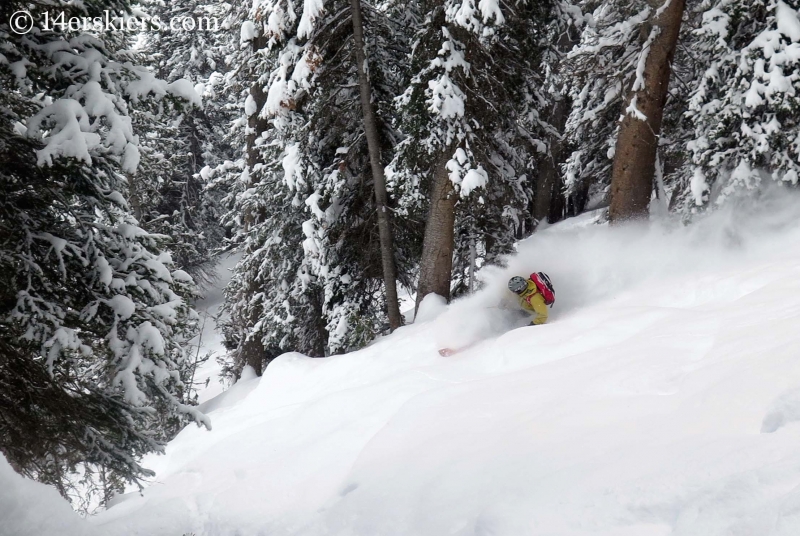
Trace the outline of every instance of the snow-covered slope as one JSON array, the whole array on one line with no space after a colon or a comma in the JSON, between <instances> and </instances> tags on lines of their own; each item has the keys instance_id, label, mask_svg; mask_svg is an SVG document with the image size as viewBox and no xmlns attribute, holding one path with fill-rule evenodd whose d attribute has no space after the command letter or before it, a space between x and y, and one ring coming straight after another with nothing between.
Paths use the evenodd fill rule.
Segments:
<instances>
[{"instance_id":1,"label":"snow-covered slope","mask_svg":"<svg viewBox=\"0 0 800 536\"><path fill-rule=\"evenodd\" d=\"M101 531L79 517L72 509L69 503L63 499L55 488L26 478L16 473L6 460L0 452L0 536L48 536L52 535L67 536L101 536Z\"/></svg>"},{"instance_id":2,"label":"snow-covered slope","mask_svg":"<svg viewBox=\"0 0 800 536\"><path fill-rule=\"evenodd\" d=\"M214 430L188 428L173 441L161 462L158 480L140 496L129 496L95 520L105 534L178 535L334 534L385 535L636 535L800 534L800 424L800 316L800 237L794 208L774 208L751 219L728 212L688 229L552 229L521 246L509 269L486 274L487 290L452 305L433 320L406 327L359 352L322 360L289 353L270 364L264 377L240 383L223 396L238 399L211 412ZM506 275L534 269L550 271L560 295L549 326L512 329L518 317L497 307ZM455 358L444 359L435 352L441 345L473 345Z\"/></svg>"},{"instance_id":3,"label":"snow-covered slope","mask_svg":"<svg viewBox=\"0 0 800 536\"><path fill-rule=\"evenodd\" d=\"M484 270L485 289L444 309L432 303L424 321L405 327L358 352L321 360L288 353L270 364L262 378L247 378L207 404L214 430L187 427L168 447L167 455L146 460L159 476L143 493L121 496L109 510L92 519L93 529L104 535L180 536L321 535L448 535L759 536L800 534L800 232L800 199L785 197L767 202L755 213L729 210L690 227L652 225L647 229L586 226L590 218L553 227L522 244L507 269ZM548 326L520 327L526 320L500 307L508 275L547 270L559 296ZM454 357L441 358L436 351L443 346L468 347Z\"/></svg>"}]
</instances>

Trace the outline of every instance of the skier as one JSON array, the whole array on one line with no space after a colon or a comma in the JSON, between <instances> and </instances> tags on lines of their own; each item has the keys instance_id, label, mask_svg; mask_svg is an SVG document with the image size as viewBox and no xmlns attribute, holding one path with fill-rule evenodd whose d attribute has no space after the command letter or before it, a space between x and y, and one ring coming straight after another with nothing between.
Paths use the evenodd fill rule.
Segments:
<instances>
[{"instance_id":1,"label":"skier","mask_svg":"<svg viewBox=\"0 0 800 536\"><path fill-rule=\"evenodd\" d=\"M532 317L530 325L541 325L546 323L548 318L548 305L552 305L555 299L555 293L548 276L541 272L535 272L527 279L519 276L515 276L510 279L508 283L508 289L519 296L519 303L522 308L527 311L536 315Z\"/></svg>"},{"instance_id":2,"label":"skier","mask_svg":"<svg viewBox=\"0 0 800 536\"><path fill-rule=\"evenodd\" d=\"M508 288L519 297L519 303L523 310L535 314L529 325L541 325L547 322L548 316L548 306L552 306L555 300L555 291L548 276L542 272L533 272L528 279L517 276L512 277L508 283ZM447 357L455 355L478 344L482 340L477 340L459 348L445 347L438 350L441 356ZM507 309L505 303L501 303L500 308Z\"/></svg>"}]
</instances>

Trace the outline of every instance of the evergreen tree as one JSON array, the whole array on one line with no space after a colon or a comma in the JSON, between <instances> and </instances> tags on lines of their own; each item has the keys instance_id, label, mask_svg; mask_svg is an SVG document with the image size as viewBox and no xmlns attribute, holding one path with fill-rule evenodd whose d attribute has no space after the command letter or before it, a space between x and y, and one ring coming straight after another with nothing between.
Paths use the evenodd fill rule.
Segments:
<instances>
[{"instance_id":1,"label":"evergreen tree","mask_svg":"<svg viewBox=\"0 0 800 536\"><path fill-rule=\"evenodd\" d=\"M361 0L351 0L351 14L355 52L355 61L358 80L365 138L367 142L376 206L376 214L379 232L384 284L386 295L387 314L391 331L403 325L398 300L396 267L390 214L388 208L385 175L381 152L381 142L378 130L375 109L372 102L372 85L369 75L369 68L364 40L364 30Z\"/></svg>"},{"instance_id":2,"label":"evergreen tree","mask_svg":"<svg viewBox=\"0 0 800 536\"><path fill-rule=\"evenodd\" d=\"M6 25L12 12L28 7L25 2L8 2L0 6L0 88L0 246L0 448L12 464L23 473L58 486L62 493L69 496L69 474L80 469L87 480L100 478L114 486L152 473L138 465L139 456L158 449L186 416L209 425L205 416L180 402L183 394L182 374L189 363L183 348L196 331L196 314L189 305L196 292L192 277L175 267L164 247L164 237L145 232L131 214L125 194L139 163L138 137L131 125L130 104L149 98L192 100L195 95L185 81L163 82L135 63L119 37L64 30L49 31L37 25L26 35L19 35ZM41 8L57 6L69 16L103 16L103 10L122 11L126 3L111 1L82 4L40 3Z\"/></svg>"},{"instance_id":3,"label":"evergreen tree","mask_svg":"<svg viewBox=\"0 0 800 536\"><path fill-rule=\"evenodd\" d=\"M698 207L719 205L732 196L746 194L757 189L765 181L774 180L796 185L800 171L800 125L798 118L800 81L797 76L800 42L800 22L797 2L758 0L705 1L702 24L693 48L698 56L707 58L704 72L699 76L692 94L687 115L694 130L692 140L686 145L692 161L684 168L684 178L678 188L679 205L687 214L696 211Z\"/></svg>"},{"instance_id":4,"label":"evergreen tree","mask_svg":"<svg viewBox=\"0 0 800 536\"><path fill-rule=\"evenodd\" d=\"M399 100L399 127L407 138L399 144L389 174L390 191L397 199L403 213L427 219L417 291L417 305L430 292L450 298L454 250L459 252L455 260L468 258L471 242L478 239L480 256L488 260L508 251L526 216L531 195L530 183L526 181L526 171L533 167L536 152L544 149L539 111L548 100L539 90L541 79L537 73L550 7L548 3L521 2L502 5L491 0L471 1L432 0L418 3L424 19L417 30L411 60L411 81ZM457 263L455 273L464 274L466 266Z\"/></svg>"},{"instance_id":5,"label":"evergreen tree","mask_svg":"<svg viewBox=\"0 0 800 536\"><path fill-rule=\"evenodd\" d=\"M651 20L665 3L646 0L607 0L597 1L587 0L580 5L588 17L578 45L568 56L572 105L572 110L566 125L565 137L573 150L564 167L566 189L573 198L574 212L581 212L587 205L591 207L608 201L612 167L618 149L617 144L621 119L630 115L638 118L636 103L631 104L629 94L644 82L645 69L653 39L662 32L654 30Z\"/></svg>"},{"instance_id":6,"label":"evergreen tree","mask_svg":"<svg viewBox=\"0 0 800 536\"><path fill-rule=\"evenodd\" d=\"M224 83L230 65L226 64L226 32L231 32L231 5L198 0L176 3L165 3L158 0L148 0L142 3L149 17L157 18L161 24L140 35L138 49L147 63L154 66L155 75L169 82L189 80L203 99L202 105L177 110L168 120L163 113L157 115L141 110L133 116L138 128L146 133L141 142L142 170L136 184L137 216L146 230L172 237L171 249L176 263L199 281L208 282L214 266L214 251L221 246L224 234L221 224L220 191L207 188L211 169L233 157L228 137L224 135L233 119Z\"/></svg>"},{"instance_id":7,"label":"evergreen tree","mask_svg":"<svg viewBox=\"0 0 800 536\"><path fill-rule=\"evenodd\" d=\"M564 137L564 130L572 106L568 84L570 80L567 56L577 44L584 21L579 8L569 3L558 3L554 6L552 21L548 26L544 41L547 45L543 46L543 55L541 63L544 70L543 85L546 89L548 104L544 111L543 119L546 123L546 148L537 155L536 170L536 185L534 199L532 204L530 230L535 230L541 222L555 223L566 215L566 200L563 177L561 170L568 153Z\"/></svg>"},{"instance_id":8,"label":"evergreen tree","mask_svg":"<svg viewBox=\"0 0 800 536\"><path fill-rule=\"evenodd\" d=\"M228 290L232 337L240 365L250 362L246 355L269 361L271 350L295 349L315 356L360 347L386 328L385 299L373 185L360 102L349 1L330 2L295 13L284 1L257 3L241 29L249 64L239 74L255 80L243 106L247 120L247 160L244 172L234 182L232 223L242 222L236 240L245 245L245 255ZM391 19L397 10L364 4L364 34L370 57L370 73L382 147L391 147L396 137L382 115L396 93L402 73L398 68L404 45L396 39L403 25ZM401 282L408 271L404 244L413 232L396 225Z\"/></svg>"}]
</instances>

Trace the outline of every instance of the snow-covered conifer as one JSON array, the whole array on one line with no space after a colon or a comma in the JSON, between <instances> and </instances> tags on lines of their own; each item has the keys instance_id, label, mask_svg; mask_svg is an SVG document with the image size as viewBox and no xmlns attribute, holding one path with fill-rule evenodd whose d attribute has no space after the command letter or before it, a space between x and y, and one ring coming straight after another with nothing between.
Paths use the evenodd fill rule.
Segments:
<instances>
[{"instance_id":1,"label":"snow-covered conifer","mask_svg":"<svg viewBox=\"0 0 800 536\"><path fill-rule=\"evenodd\" d=\"M800 21L797 2L776 0L727 0L703 2L705 10L694 49L697 55L707 58L705 71L700 74L691 97L687 116L694 130L693 139L686 145L692 160L686 168L678 193L682 208L689 213L700 207L721 204L729 197L754 191L765 181L773 180L796 185L800 172L800 123L796 112L800 109L800 78L797 74L800 57Z\"/></svg>"},{"instance_id":2,"label":"snow-covered conifer","mask_svg":"<svg viewBox=\"0 0 800 536\"><path fill-rule=\"evenodd\" d=\"M579 8L568 2L558 2L553 6L549 23L543 33L541 62L543 94L547 103L541 116L545 126L544 150L537 152L534 199L532 203L530 226L523 231L534 230L543 222L555 223L566 215L567 200L561 168L569 152L564 135L565 126L571 110L570 86L571 75L567 57L577 43L585 21ZM542 107L539 101L536 106Z\"/></svg>"},{"instance_id":3,"label":"snow-covered conifer","mask_svg":"<svg viewBox=\"0 0 800 536\"><path fill-rule=\"evenodd\" d=\"M385 313L380 250L376 224L375 204L353 52L349 1L339 0L321 4L307 3L300 12L283 1L258 2L241 28L241 38L250 53L246 73L252 73L253 87L245 97L243 125L247 122L247 166L235 182L232 221L239 230L237 239L245 245L245 254L227 291L232 324L239 324L242 330L236 337L237 352L251 353L241 345L254 338L261 341L263 359L269 359L266 349L295 349L319 356L361 346L385 329ZM395 136L383 115L397 91L402 72L398 67L403 44L396 39L403 27L391 5L365 5L364 22L370 72L384 150L388 162ZM401 229L398 254L403 282L403 237L411 233Z\"/></svg>"},{"instance_id":4,"label":"snow-covered conifer","mask_svg":"<svg viewBox=\"0 0 800 536\"><path fill-rule=\"evenodd\" d=\"M620 118L628 114L640 114L634 102L626 111L625 100L632 89L644 83L644 71L651 45L659 32L652 25L652 20L668 3L645 0L604 0L600 2L585 1L581 5L586 13L586 22L579 43L568 55L572 108L566 127L565 136L572 150L564 166L566 190L571 194L578 213L588 204L593 206L607 201L612 165L616 155Z\"/></svg>"},{"instance_id":5,"label":"snow-covered conifer","mask_svg":"<svg viewBox=\"0 0 800 536\"><path fill-rule=\"evenodd\" d=\"M116 483L149 474L137 461L142 454L159 449L182 415L209 424L203 415L183 403L182 373L189 363L184 348L196 329L196 314L189 305L196 292L192 277L177 268L164 248L166 237L145 232L131 213L127 177L136 173L140 159L139 136L132 126L130 105L152 99L197 100L187 81L164 82L131 61L135 56L121 47L125 40L111 35L86 33L80 30L48 31L38 24L25 36L13 31L6 22L11 12L26 7L24 2L9 2L0 7L0 121L0 266L0 397L0 448L17 469L58 486L66 494L67 475L81 466L88 474L98 468ZM41 2L38 6L63 8L67 17L102 16L104 9L125 10L125 2L112 1L84 3Z\"/></svg>"},{"instance_id":6,"label":"snow-covered conifer","mask_svg":"<svg viewBox=\"0 0 800 536\"><path fill-rule=\"evenodd\" d=\"M213 168L234 157L227 132L233 116L230 106L232 99L225 86L225 75L233 67L226 62L228 34L233 31L232 7L228 4L194 0L178 3L153 0L142 2L145 16L162 22L139 35L137 49L159 78L172 82L179 80L188 80L203 100L199 106L183 107L167 115L162 105L155 116L150 110L138 110L134 117L138 129L144 133L141 139L141 170L136 179L137 216L145 229L172 237L171 250L179 266L201 281L206 282L213 264L213 251L221 245L224 233L220 224L219 189L207 189Z\"/></svg>"},{"instance_id":7,"label":"snow-covered conifer","mask_svg":"<svg viewBox=\"0 0 800 536\"><path fill-rule=\"evenodd\" d=\"M389 187L403 213L427 219L417 292L417 303L430 291L449 298L451 291L452 252L460 251L455 260L464 259L472 240L477 238L482 258L507 252L524 219L530 199L530 185L525 179L537 152L544 149L539 113L546 100L539 90L541 79L537 70L550 5L531 2L501 3L490 0L433 0L418 4L423 17L414 40L410 83L398 99L399 127L405 138L398 146L389 171ZM456 266L456 272L463 273L463 266Z\"/></svg>"}]
</instances>

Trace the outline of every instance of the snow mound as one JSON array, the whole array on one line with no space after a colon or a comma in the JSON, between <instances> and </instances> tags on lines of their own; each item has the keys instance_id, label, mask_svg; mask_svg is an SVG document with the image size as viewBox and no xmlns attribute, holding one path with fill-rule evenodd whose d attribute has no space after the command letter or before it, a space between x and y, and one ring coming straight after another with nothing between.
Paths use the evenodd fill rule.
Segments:
<instances>
[{"instance_id":1,"label":"snow mound","mask_svg":"<svg viewBox=\"0 0 800 536\"><path fill-rule=\"evenodd\" d=\"M205 414L209 414L220 409L233 406L246 398L257 386L260 380L255 371L252 367L248 365L244 369L239 380L227 390L199 405L198 410Z\"/></svg>"},{"instance_id":2,"label":"snow mound","mask_svg":"<svg viewBox=\"0 0 800 536\"><path fill-rule=\"evenodd\" d=\"M69 536L79 536L100 535L102 532L78 515L54 488L23 477L14 471L4 456L0 452L0 533L4 536L46 536L50 535Z\"/></svg>"}]
</instances>

